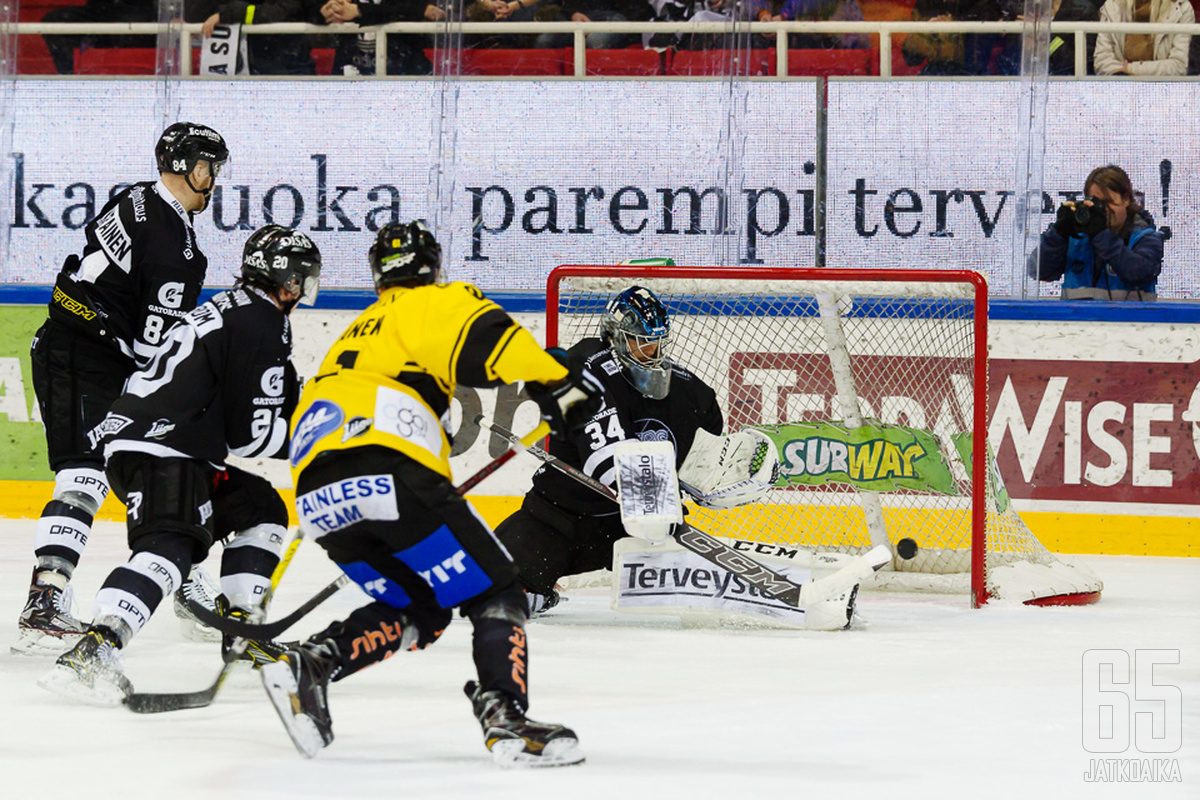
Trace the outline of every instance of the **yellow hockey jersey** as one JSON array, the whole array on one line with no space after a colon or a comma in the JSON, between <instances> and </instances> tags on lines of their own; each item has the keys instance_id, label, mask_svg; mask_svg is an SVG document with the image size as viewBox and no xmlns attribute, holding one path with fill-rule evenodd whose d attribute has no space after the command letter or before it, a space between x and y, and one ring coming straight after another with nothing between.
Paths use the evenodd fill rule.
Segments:
<instances>
[{"instance_id":1,"label":"yellow hockey jersey","mask_svg":"<svg viewBox=\"0 0 1200 800\"><path fill-rule=\"evenodd\" d=\"M293 418L289 454L294 479L320 453L369 445L382 445L402 452L428 468L450 479L448 425L450 400L458 383L476 387L489 387L521 380L551 382L567 377L567 369L541 348L527 331L471 284L457 282L412 288L390 287L345 330L328 352L316 377L307 383Z\"/></svg>"}]
</instances>

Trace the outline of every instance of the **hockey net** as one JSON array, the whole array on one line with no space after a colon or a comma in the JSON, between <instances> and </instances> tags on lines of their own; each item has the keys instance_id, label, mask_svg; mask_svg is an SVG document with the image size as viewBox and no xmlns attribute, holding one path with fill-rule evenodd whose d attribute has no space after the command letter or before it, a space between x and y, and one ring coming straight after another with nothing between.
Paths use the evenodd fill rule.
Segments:
<instances>
[{"instance_id":1,"label":"hockey net","mask_svg":"<svg viewBox=\"0 0 1200 800\"><path fill-rule=\"evenodd\" d=\"M970 593L975 606L994 598L1041 604L1081 604L1097 601L1103 584L1086 567L1061 561L1039 543L1010 504L989 447L975 447L987 437L987 286L979 273L958 271L574 266L555 269L547 289L547 342L565 347L599 332L600 317L610 297L636 283L653 290L671 311L670 359L697 374L716 391L729 432L755 426L775 440L781 463L780 479L760 501L729 510L691 508L691 523L760 554L860 553L881 542L893 546L907 538L917 545L915 558L897 558L865 588Z\"/></svg>"}]
</instances>

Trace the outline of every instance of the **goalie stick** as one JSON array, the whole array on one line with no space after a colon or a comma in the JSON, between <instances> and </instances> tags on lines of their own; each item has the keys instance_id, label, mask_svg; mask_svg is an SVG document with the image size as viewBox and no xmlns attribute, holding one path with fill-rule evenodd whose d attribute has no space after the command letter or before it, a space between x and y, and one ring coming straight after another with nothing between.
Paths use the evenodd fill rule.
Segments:
<instances>
[{"instance_id":1,"label":"goalie stick","mask_svg":"<svg viewBox=\"0 0 1200 800\"><path fill-rule=\"evenodd\" d=\"M781 574L725 544L715 537L693 527L685 521L676 526L671 536L683 547L740 578L766 595L792 607L803 609L809 605L833 599L843 594L891 560L891 550L885 546L876 546L867 553L852 560L836 572L823 578L803 584L795 584ZM522 444L525 450L549 466L616 502L619 498L611 488L542 449L527 445L512 432L478 415L475 419L476 424L485 427L514 445Z\"/></svg>"},{"instance_id":2,"label":"goalie stick","mask_svg":"<svg viewBox=\"0 0 1200 800\"><path fill-rule=\"evenodd\" d=\"M273 639L285 631L343 586L351 581L344 574L322 589L313 597L286 617L270 624L254 624L219 616L190 599L188 606L201 621L225 634L253 639ZM510 448L456 487L456 492L461 495L468 492L514 457L518 451ZM524 437L517 437L514 433L507 431L508 436L501 436L513 444L518 444L532 452L532 443L547 436L549 432L549 425L544 421Z\"/></svg>"}]
</instances>

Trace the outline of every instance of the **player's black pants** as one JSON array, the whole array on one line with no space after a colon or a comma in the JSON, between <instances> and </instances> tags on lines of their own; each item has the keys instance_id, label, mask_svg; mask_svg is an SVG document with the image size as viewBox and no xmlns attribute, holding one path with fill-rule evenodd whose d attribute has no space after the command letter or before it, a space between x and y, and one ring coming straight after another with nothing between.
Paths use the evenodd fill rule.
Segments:
<instances>
[{"instance_id":1,"label":"player's black pants","mask_svg":"<svg viewBox=\"0 0 1200 800\"><path fill-rule=\"evenodd\" d=\"M482 688L503 690L527 704L525 624L527 609L523 595L515 582L516 568L495 535L447 479L390 448L373 446L323 454L302 471L297 481L297 510L305 536L316 540L336 563L375 600L312 639L334 639L341 661L336 680L386 658L403 647L417 650L435 642L449 623L455 606L474 623L473 654Z\"/></svg>"},{"instance_id":2,"label":"player's black pants","mask_svg":"<svg viewBox=\"0 0 1200 800\"><path fill-rule=\"evenodd\" d=\"M541 594L549 594L560 577L612 567L612 546L616 540L627 536L616 509L609 515L578 515L555 505L531 490L526 496L520 509L502 522L496 529L496 535L508 550L520 571L519 582L527 590Z\"/></svg>"},{"instance_id":3,"label":"player's black pants","mask_svg":"<svg viewBox=\"0 0 1200 800\"><path fill-rule=\"evenodd\" d=\"M36 334L31 347L32 380L45 428L50 469L56 472L66 466L91 466L103 471L104 460L87 434L104 419L111 405L121 393L125 381L132 372L134 363L112 345L49 319Z\"/></svg>"},{"instance_id":4,"label":"player's black pants","mask_svg":"<svg viewBox=\"0 0 1200 800\"><path fill-rule=\"evenodd\" d=\"M120 632L122 621L131 635L137 632L161 603L187 576L193 564L204 560L215 540L266 524L285 528L288 523L287 507L267 480L232 466L221 472L205 462L190 459L162 458L138 452L117 452L108 461L108 477L114 491L127 508L128 539L132 554L128 563L111 571L96 598L97 620ZM247 574L269 579L279 562L279 549L271 545L226 548L222 558L222 577Z\"/></svg>"}]
</instances>

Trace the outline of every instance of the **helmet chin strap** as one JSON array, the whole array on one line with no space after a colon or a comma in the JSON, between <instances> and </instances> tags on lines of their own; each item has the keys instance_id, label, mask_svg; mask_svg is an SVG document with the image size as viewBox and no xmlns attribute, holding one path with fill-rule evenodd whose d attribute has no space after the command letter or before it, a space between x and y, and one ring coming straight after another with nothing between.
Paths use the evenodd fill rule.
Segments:
<instances>
[{"instance_id":1,"label":"helmet chin strap","mask_svg":"<svg viewBox=\"0 0 1200 800\"><path fill-rule=\"evenodd\" d=\"M203 212L208 207L215 182L210 177L210 183L208 188L204 190L198 188L193 185L191 181L191 173L189 172L184 176L185 182L189 189L203 198L203 204L199 210L195 213Z\"/></svg>"}]
</instances>

